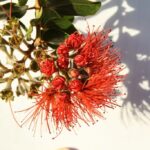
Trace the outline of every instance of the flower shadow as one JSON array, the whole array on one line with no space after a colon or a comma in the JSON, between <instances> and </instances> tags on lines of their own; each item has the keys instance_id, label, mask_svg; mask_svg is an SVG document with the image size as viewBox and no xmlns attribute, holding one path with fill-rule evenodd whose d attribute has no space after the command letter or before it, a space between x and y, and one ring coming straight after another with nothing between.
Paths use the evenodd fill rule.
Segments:
<instances>
[{"instance_id":1,"label":"flower shadow","mask_svg":"<svg viewBox=\"0 0 150 150\"><path fill-rule=\"evenodd\" d=\"M110 1L105 1L99 13L104 13L112 8L116 8L114 15L107 19L104 28L110 28L118 34L116 41L116 46L120 48L122 56L122 61L126 64L129 71L126 79L124 83L127 89L127 97L123 101L123 106L121 114L123 120L129 121L129 119L139 120L147 123L150 119L149 115L150 113L150 41L149 43L150 35L148 31L150 24L150 18L149 11L150 1L144 0L141 1L137 0L108 0Z\"/></svg>"},{"instance_id":2,"label":"flower shadow","mask_svg":"<svg viewBox=\"0 0 150 150\"><path fill-rule=\"evenodd\" d=\"M78 150L78 149L71 147L66 147L57 149L58 150Z\"/></svg>"}]
</instances>

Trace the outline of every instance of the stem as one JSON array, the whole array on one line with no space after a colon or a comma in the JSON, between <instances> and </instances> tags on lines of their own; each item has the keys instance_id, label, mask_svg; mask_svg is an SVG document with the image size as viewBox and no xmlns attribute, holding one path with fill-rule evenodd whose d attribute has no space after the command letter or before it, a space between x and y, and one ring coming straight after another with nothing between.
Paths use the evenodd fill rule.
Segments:
<instances>
[{"instance_id":1,"label":"stem","mask_svg":"<svg viewBox=\"0 0 150 150\"><path fill-rule=\"evenodd\" d=\"M31 57L29 53L31 53L30 49L29 51L23 51L19 46L11 45L10 45L8 41L6 41L3 37L3 42L7 45L14 49L18 50L19 52L26 56L30 59L31 59ZM28 44L28 46L29 46L29 45ZM31 45L30 44L30 46L31 46Z\"/></svg>"},{"instance_id":2,"label":"stem","mask_svg":"<svg viewBox=\"0 0 150 150\"><path fill-rule=\"evenodd\" d=\"M31 9L40 10L40 8L38 7L31 7L26 10L33 10Z\"/></svg>"},{"instance_id":3,"label":"stem","mask_svg":"<svg viewBox=\"0 0 150 150\"><path fill-rule=\"evenodd\" d=\"M21 127L22 127L17 120L15 116L12 108L11 101L9 101L9 105L11 112L12 115L14 120L20 128Z\"/></svg>"},{"instance_id":4,"label":"stem","mask_svg":"<svg viewBox=\"0 0 150 150\"><path fill-rule=\"evenodd\" d=\"M14 78L12 73L9 77L9 79L7 81L6 87L4 88L8 89L6 88L10 89L9 88L11 89L11 85Z\"/></svg>"},{"instance_id":5,"label":"stem","mask_svg":"<svg viewBox=\"0 0 150 150\"><path fill-rule=\"evenodd\" d=\"M10 0L10 9L9 16L11 20L12 14L12 0Z\"/></svg>"},{"instance_id":6,"label":"stem","mask_svg":"<svg viewBox=\"0 0 150 150\"><path fill-rule=\"evenodd\" d=\"M39 0L35 0L35 8L39 10L36 10L36 14L40 9L41 8Z\"/></svg>"},{"instance_id":7,"label":"stem","mask_svg":"<svg viewBox=\"0 0 150 150\"><path fill-rule=\"evenodd\" d=\"M35 0L35 7L39 9L36 9L35 12L35 18L37 16L39 12L41 7L40 4L40 0ZM36 25L36 38L41 37L41 33L40 26L42 25L38 25L37 27Z\"/></svg>"},{"instance_id":8,"label":"stem","mask_svg":"<svg viewBox=\"0 0 150 150\"><path fill-rule=\"evenodd\" d=\"M4 7L0 5L0 6L4 12L5 12L7 17L9 18L9 14L8 13Z\"/></svg>"},{"instance_id":9,"label":"stem","mask_svg":"<svg viewBox=\"0 0 150 150\"><path fill-rule=\"evenodd\" d=\"M31 75L29 71L30 70L26 70L26 72L25 72L30 81L36 81Z\"/></svg>"},{"instance_id":10,"label":"stem","mask_svg":"<svg viewBox=\"0 0 150 150\"><path fill-rule=\"evenodd\" d=\"M6 67L0 62L0 68L1 68L5 70L10 70Z\"/></svg>"}]
</instances>

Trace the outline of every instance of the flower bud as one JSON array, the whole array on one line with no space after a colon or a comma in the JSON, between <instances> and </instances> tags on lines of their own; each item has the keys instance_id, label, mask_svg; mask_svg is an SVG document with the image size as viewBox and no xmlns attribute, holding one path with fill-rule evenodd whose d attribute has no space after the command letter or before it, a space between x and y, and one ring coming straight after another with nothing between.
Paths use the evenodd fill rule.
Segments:
<instances>
[{"instance_id":1,"label":"flower bud","mask_svg":"<svg viewBox=\"0 0 150 150\"><path fill-rule=\"evenodd\" d=\"M1 69L0 71L0 78L3 78L4 74L4 73Z\"/></svg>"},{"instance_id":2,"label":"flower bud","mask_svg":"<svg viewBox=\"0 0 150 150\"><path fill-rule=\"evenodd\" d=\"M65 78L61 76L57 76L52 80L52 84L53 86L56 90L60 90L64 88L65 84Z\"/></svg>"},{"instance_id":3,"label":"flower bud","mask_svg":"<svg viewBox=\"0 0 150 150\"><path fill-rule=\"evenodd\" d=\"M30 64L30 68L33 72L37 72L39 69L39 67L36 61L34 60L32 60Z\"/></svg>"},{"instance_id":4,"label":"flower bud","mask_svg":"<svg viewBox=\"0 0 150 150\"><path fill-rule=\"evenodd\" d=\"M74 63L78 66L83 67L87 64L87 60L85 56L81 55L76 55L74 59Z\"/></svg>"},{"instance_id":5,"label":"flower bud","mask_svg":"<svg viewBox=\"0 0 150 150\"><path fill-rule=\"evenodd\" d=\"M68 56L69 52L69 50L67 46L63 44L61 44L57 49L57 54L65 56Z\"/></svg>"},{"instance_id":6,"label":"flower bud","mask_svg":"<svg viewBox=\"0 0 150 150\"><path fill-rule=\"evenodd\" d=\"M12 101L14 98L12 90L9 88L10 89L5 89L0 92L0 94L3 101L4 99L7 103L7 101Z\"/></svg>"},{"instance_id":7,"label":"flower bud","mask_svg":"<svg viewBox=\"0 0 150 150\"><path fill-rule=\"evenodd\" d=\"M72 34L65 40L67 41L65 41L68 47L72 49L76 49L80 48L84 40L84 39L83 35L76 32Z\"/></svg>"},{"instance_id":8,"label":"flower bud","mask_svg":"<svg viewBox=\"0 0 150 150\"><path fill-rule=\"evenodd\" d=\"M20 75L24 73L25 69L25 64L23 63L16 63L14 64L13 73L15 77L19 77Z\"/></svg>"},{"instance_id":9,"label":"flower bud","mask_svg":"<svg viewBox=\"0 0 150 150\"><path fill-rule=\"evenodd\" d=\"M55 71L56 73L56 70L55 65L53 60L49 59L46 59L44 60L39 63L40 71L48 77L50 77Z\"/></svg>"},{"instance_id":10,"label":"flower bud","mask_svg":"<svg viewBox=\"0 0 150 150\"><path fill-rule=\"evenodd\" d=\"M79 71L78 70L73 68L74 69L70 69L68 73L69 77L72 78L77 78L79 74Z\"/></svg>"},{"instance_id":11,"label":"flower bud","mask_svg":"<svg viewBox=\"0 0 150 150\"><path fill-rule=\"evenodd\" d=\"M68 67L69 61L67 57L62 56L57 59L57 64L60 69L67 69Z\"/></svg>"},{"instance_id":12,"label":"flower bud","mask_svg":"<svg viewBox=\"0 0 150 150\"><path fill-rule=\"evenodd\" d=\"M74 92L82 91L81 90L83 85L81 81L77 79L73 80L72 79L69 83L69 89Z\"/></svg>"}]
</instances>

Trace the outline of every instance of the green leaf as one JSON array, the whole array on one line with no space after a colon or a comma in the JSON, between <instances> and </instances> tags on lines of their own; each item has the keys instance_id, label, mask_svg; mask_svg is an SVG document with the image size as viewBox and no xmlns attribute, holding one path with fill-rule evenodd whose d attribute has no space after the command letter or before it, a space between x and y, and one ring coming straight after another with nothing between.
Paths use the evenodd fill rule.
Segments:
<instances>
[{"instance_id":1,"label":"green leaf","mask_svg":"<svg viewBox=\"0 0 150 150\"><path fill-rule=\"evenodd\" d=\"M61 0L61 3L60 0L48 0L47 5L48 8L52 10L54 10L60 14L61 15L67 15L80 16L84 16L93 15L99 10L101 6L101 2L93 2L86 0Z\"/></svg>"},{"instance_id":2,"label":"green leaf","mask_svg":"<svg viewBox=\"0 0 150 150\"><path fill-rule=\"evenodd\" d=\"M61 28L67 28L63 26L65 26L69 23L67 22L70 21L72 22L73 20L73 16L83 16L90 15L94 14L98 9L99 11L100 6L100 2L90 2L87 0L61 0L61 3L60 0L42 0L45 2L42 2L47 4L43 6L43 8L42 15L40 19L36 21L37 25L39 22L42 26L46 26L44 25L49 24L50 21L55 20L55 23L60 26L60 23L63 27ZM72 18L72 20L69 20L69 17ZM66 21L67 23L65 23Z\"/></svg>"},{"instance_id":3,"label":"green leaf","mask_svg":"<svg viewBox=\"0 0 150 150\"><path fill-rule=\"evenodd\" d=\"M42 33L42 39L46 41L48 41L54 44L58 44L62 42L63 42L64 38L65 38L66 34L64 31L60 30L59 30L56 28L52 29L50 29Z\"/></svg>"},{"instance_id":4,"label":"green leaf","mask_svg":"<svg viewBox=\"0 0 150 150\"><path fill-rule=\"evenodd\" d=\"M18 0L18 4L21 6L27 5L26 4L28 0Z\"/></svg>"},{"instance_id":5,"label":"green leaf","mask_svg":"<svg viewBox=\"0 0 150 150\"><path fill-rule=\"evenodd\" d=\"M30 26L27 31L26 34L27 40L31 40L31 35L33 31L33 26L30 25Z\"/></svg>"},{"instance_id":6,"label":"green leaf","mask_svg":"<svg viewBox=\"0 0 150 150\"><path fill-rule=\"evenodd\" d=\"M45 7L46 6L47 0L39 0L40 6Z\"/></svg>"},{"instance_id":7,"label":"green leaf","mask_svg":"<svg viewBox=\"0 0 150 150\"><path fill-rule=\"evenodd\" d=\"M42 37L41 38L46 41L49 42L53 43L51 44L55 44L57 45L62 42L63 42L67 35L68 35L76 31L76 29L73 24L71 24L68 26L64 25L66 26L63 27L67 26L66 27L66 28L61 29L63 28L59 26L54 23L51 22L51 26L47 29L49 30L44 31L44 29L41 33Z\"/></svg>"},{"instance_id":8,"label":"green leaf","mask_svg":"<svg viewBox=\"0 0 150 150\"><path fill-rule=\"evenodd\" d=\"M72 27L72 22L74 19L74 17L72 16L64 16L59 19L54 20L54 23L59 27L62 29L66 29L70 27L71 25Z\"/></svg>"},{"instance_id":9,"label":"green leaf","mask_svg":"<svg viewBox=\"0 0 150 150\"><path fill-rule=\"evenodd\" d=\"M26 6L19 6L14 3L12 3L12 17L20 18L23 17L26 12L28 8L28 6L24 5ZM2 19L10 17L9 15L10 9L10 3L7 3L3 5L0 5L0 19Z\"/></svg>"},{"instance_id":10,"label":"green leaf","mask_svg":"<svg viewBox=\"0 0 150 150\"><path fill-rule=\"evenodd\" d=\"M47 41L50 42L55 42L53 43L57 44L61 42L65 39L66 35L68 35L76 31L76 29L73 24L72 22L74 19L74 17L72 16L63 16L63 17L49 21L43 28L43 30L41 30L42 39Z\"/></svg>"},{"instance_id":11,"label":"green leaf","mask_svg":"<svg viewBox=\"0 0 150 150\"><path fill-rule=\"evenodd\" d=\"M46 24L51 20L57 19L62 17L58 14L58 12L50 8L44 8L43 13L41 19L41 21L44 26Z\"/></svg>"}]
</instances>

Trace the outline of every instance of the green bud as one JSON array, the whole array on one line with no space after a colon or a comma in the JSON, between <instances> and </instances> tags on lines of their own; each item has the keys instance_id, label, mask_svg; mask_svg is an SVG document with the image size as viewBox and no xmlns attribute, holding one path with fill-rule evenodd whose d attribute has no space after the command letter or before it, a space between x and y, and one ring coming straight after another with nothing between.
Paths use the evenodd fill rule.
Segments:
<instances>
[{"instance_id":1,"label":"green bud","mask_svg":"<svg viewBox=\"0 0 150 150\"><path fill-rule=\"evenodd\" d=\"M41 50L39 49L40 50L35 50L33 53L36 59L38 58L42 58L40 59L45 58L46 58L46 54L44 50L43 52L42 48Z\"/></svg>"},{"instance_id":2,"label":"green bud","mask_svg":"<svg viewBox=\"0 0 150 150\"><path fill-rule=\"evenodd\" d=\"M17 87L16 92L17 97L18 96L23 95L25 95L25 91L26 92L22 85L20 83Z\"/></svg>"},{"instance_id":3,"label":"green bud","mask_svg":"<svg viewBox=\"0 0 150 150\"><path fill-rule=\"evenodd\" d=\"M6 102L9 101L13 101L14 99L13 93L11 89L5 89L0 92L0 95L3 101L4 99Z\"/></svg>"},{"instance_id":4,"label":"green bud","mask_svg":"<svg viewBox=\"0 0 150 150\"><path fill-rule=\"evenodd\" d=\"M39 69L37 62L34 60L32 60L30 64L30 68L33 72L37 72Z\"/></svg>"},{"instance_id":5,"label":"green bud","mask_svg":"<svg viewBox=\"0 0 150 150\"><path fill-rule=\"evenodd\" d=\"M38 93L38 90L41 85L40 83L34 83L30 85L30 89L28 93L28 96L30 97L34 96L32 95Z\"/></svg>"},{"instance_id":6,"label":"green bud","mask_svg":"<svg viewBox=\"0 0 150 150\"><path fill-rule=\"evenodd\" d=\"M4 73L1 69L0 71L0 78L3 78L4 74Z\"/></svg>"},{"instance_id":7,"label":"green bud","mask_svg":"<svg viewBox=\"0 0 150 150\"><path fill-rule=\"evenodd\" d=\"M14 66L13 71L14 77L18 77L22 74L23 74L25 70L25 66L24 63L15 63Z\"/></svg>"},{"instance_id":8,"label":"green bud","mask_svg":"<svg viewBox=\"0 0 150 150\"><path fill-rule=\"evenodd\" d=\"M3 40L1 35L0 38L0 44L3 44Z\"/></svg>"},{"instance_id":9,"label":"green bud","mask_svg":"<svg viewBox=\"0 0 150 150\"><path fill-rule=\"evenodd\" d=\"M41 86L41 83L32 83L30 87L30 91L34 91L37 92L39 87Z\"/></svg>"}]
</instances>

